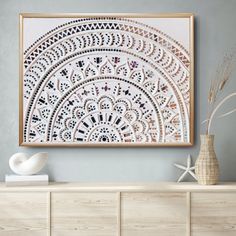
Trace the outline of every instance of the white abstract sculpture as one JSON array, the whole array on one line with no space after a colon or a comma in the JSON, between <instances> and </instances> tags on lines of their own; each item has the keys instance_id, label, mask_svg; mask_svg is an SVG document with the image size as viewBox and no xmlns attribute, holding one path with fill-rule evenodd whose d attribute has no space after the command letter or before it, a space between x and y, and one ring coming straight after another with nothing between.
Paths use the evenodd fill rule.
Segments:
<instances>
[{"instance_id":1,"label":"white abstract sculpture","mask_svg":"<svg viewBox=\"0 0 236 236\"><path fill-rule=\"evenodd\" d=\"M36 153L36 154L30 157L29 157L24 153L17 153L12 156L9 160L9 165L12 171L20 175L31 175L35 174L41 170L44 166L48 158L48 154L47 153L39 152L41 153Z\"/></svg>"}]
</instances>

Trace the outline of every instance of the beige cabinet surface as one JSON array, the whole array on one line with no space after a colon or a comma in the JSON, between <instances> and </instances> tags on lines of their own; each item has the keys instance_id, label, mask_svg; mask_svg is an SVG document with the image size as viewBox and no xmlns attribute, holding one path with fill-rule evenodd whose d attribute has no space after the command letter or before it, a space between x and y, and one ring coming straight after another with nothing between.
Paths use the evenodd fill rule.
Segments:
<instances>
[{"instance_id":1,"label":"beige cabinet surface","mask_svg":"<svg viewBox=\"0 0 236 236\"><path fill-rule=\"evenodd\" d=\"M52 193L51 200L51 236L64 236L66 235L71 236L117 236L117 200L116 193Z\"/></svg>"},{"instance_id":2,"label":"beige cabinet surface","mask_svg":"<svg viewBox=\"0 0 236 236\"><path fill-rule=\"evenodd\" d=\"M47 193L28 193L16 192L12 193L4 192L0 192L0 236L43 236L47 235L47 216L48 218L47 211Z\"/></svg>"},{"instance_id":3,"label":"beige cabinet surface","mask_svg":"<svg viewBox=\"0 0 236 236\"><path fill-rule=\"evenodd\" d=\"M192 193L191 202L191 226L192 236L236 236L236 193Z\"/></svg>"},{"instance_id":4,"label":"beige cabinet surface","mask_svg":"<svg viewBox=\"0 0 236 236\"><path fill-rule=\"evenodd\" d=\"M186 222L187 216L186 193L125 193L121 195L121 229L122 236L155 236L159 235L164 236L182 236L186 235Z\"/></svg>"},{"instance_id":5,"label":"beige cabinet surface","mask_svg":"<svg viewBox=\"0 0 236 236\"><path fill-rule=\"evenodd\" d=\"M236 183L223 183L219 185L211 186L202 186L195 183L178 183L132 184L103 184L69 183L51 183L47 186L15 187L6 187L4 183L0 183L0 236L160 236L236 236Z\"/></svg>"}]
</instances>

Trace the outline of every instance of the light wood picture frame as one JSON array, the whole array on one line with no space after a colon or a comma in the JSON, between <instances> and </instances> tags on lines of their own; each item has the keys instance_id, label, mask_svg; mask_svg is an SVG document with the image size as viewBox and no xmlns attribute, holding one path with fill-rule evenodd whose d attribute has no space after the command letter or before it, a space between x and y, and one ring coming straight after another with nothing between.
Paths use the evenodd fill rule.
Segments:
<instances>
[{"instance_id":1,"label":"light wood picture frame","mask_svg":"<svg viewBox=\"0 0 236 236\"><path fill-rule=\"evenodd\" d=\"M194 142L194 16L190 13L160 14L122 14L118 13L102 14L60 13L53 14L33 13L21 13L20 18L20 75L19 98L19 145L24 146L112 147L127 146L143 147L152 146L191 146Z\"/></svg>"}]
</instances>

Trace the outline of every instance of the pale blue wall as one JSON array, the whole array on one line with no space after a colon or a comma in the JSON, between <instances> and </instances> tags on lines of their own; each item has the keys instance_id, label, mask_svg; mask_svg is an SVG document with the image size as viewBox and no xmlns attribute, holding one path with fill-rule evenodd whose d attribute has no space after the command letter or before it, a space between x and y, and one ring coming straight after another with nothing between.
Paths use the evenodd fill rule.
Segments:
<instances>
[{"instance_id":1,"label":"pale blue wall","mask_svg":"<svg viewBox=\"0 0 236 236\"><path fill-rule=\"evenodd\" d=\"M204 120L206 113L207 90L215 69L223 54L231 48L236 45L236 0L230 0L119 0L59 0L55 1L49 0L0 0L0 122L0 151L0 180L3 180L6 173L11 173L8 164L9 157L17 151L32 153L40 151L48 151L50 158L48 164L44 171L50 175L51 180L64 181L171 181L176 179L179 173L173 166L174 162L184 163L188 153L192 154L195 160L199 147L199 133L204 130L200 127L200 121ZM195 68L196 72L196 146L189 148L83 148L18 148L18 14L21 12L83 12L87 13L94 12L150 12L154 13L177 12L193 12L196 17L196 64ZM216 151L221 165L221 180L236 180L236 114L214 124L214 131L216 135ZM236 78L233 78L225 92L236 91ZM227 105L236 106L235 100ZM233 76L236 77L236 71Z\"/></svg>"}]
</instances>

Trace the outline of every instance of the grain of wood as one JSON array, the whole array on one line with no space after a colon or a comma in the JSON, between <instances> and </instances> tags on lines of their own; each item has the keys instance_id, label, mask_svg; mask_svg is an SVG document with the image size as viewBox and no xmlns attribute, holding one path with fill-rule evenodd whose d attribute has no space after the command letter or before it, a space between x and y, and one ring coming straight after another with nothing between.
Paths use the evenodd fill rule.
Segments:
<instances>
[{"instance_id":1,"label":"grain of wood","mask_svg":"<svg viewBox=\"0 0 236 236\"><path fill-rule=\"evenodd\" d=\"M36 186L6 187L5 183L0 182L0 192L49 192L47 191L54 192L89 192L113 192L111 193L118 192L210 192L214 191L221 192L236 192L236 182L222 182L216 185L200 185L195 182L183 182L179 183L171 182L157 182L141 183L143 182L135 183L90 183L82 182L84 183L78 182L51 182L46 186Z\"/></svg>"},{"instance_id":2,"label":"grain of wood","mask_svg":"<svg viewBox=\"0 0 236 236\"><path fill-rule=\"evenodd\" d=\"M51 192L48 192L47 195L47 236L51 236Z\"/></svg>"},{"instance_id":3,"label":"grain of wood","mask_svg":"<svg viewBox=\"0 0 236 236\"><path fill-rule=\"evenodd\" d=\"M191 196L191 236L236 236L236 193L211 193L192 193Z\"/></svg>"},{"instance_id":4,"label":"grain of wood","mask_svg":"<svg viewBox=\"0 0 236 236\"><path fill-rule=\"evenodd\" d=\"M51 223L52 227L51 234L53 236L63 236L67 235L72 236L117 236L117 193L53 193L51 195Z\"/></svg>"},{"instance_id":5,"label":"grain of wood","mask_svg":"<svg viewBox=\"0 0 236 236\"><path fill-rule=\"evenodd\" d=\"M0 236L43 236L47 235L47 198L46 193L13 193L1 192L0 195Z\"/></svg>"},{"instance_id":6,"label":"grain of wood","mask_svg":"<svg viewBox=\"0 0 236 236\"><path fill-rule=\"evenodd\" d=\"M0 236L44 236L48 235L55 236L147 236L181 236L190 235L191 229L191 236L236 236L236 183L222 183L221 185L207 186L202 186L195 183L180 183L134 184L130 183L124 184L114 184L56 183L52 183L48 186L32 187L6 187L0 183ZM52 228L48 229L51 224Z\"/></svg>"},{"instance_id":7,"label":"grain of wood","mask_svg":"<svg viewBox=\"0 0 236 236\"><path fill-rule=\"evenodd\" d=\"M186 223L186 236L191 236L191 192L186 192L186 204L187 208Z\"/></svg>"},{"instance_id":8,"label":"grain of wood","mask_svg":"<svg viewBox=\"0 0 236 236\"><path fill-rule=\"evenodd\" d=\"M159 235L164 236L182 236L186 235L186 221L187 215L186 194L182 193L122 193L121 198L121 236L155 236Z\"/></svg>"}]
</instances>

